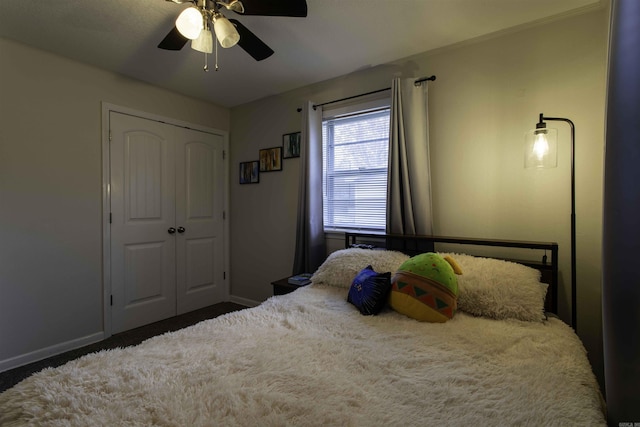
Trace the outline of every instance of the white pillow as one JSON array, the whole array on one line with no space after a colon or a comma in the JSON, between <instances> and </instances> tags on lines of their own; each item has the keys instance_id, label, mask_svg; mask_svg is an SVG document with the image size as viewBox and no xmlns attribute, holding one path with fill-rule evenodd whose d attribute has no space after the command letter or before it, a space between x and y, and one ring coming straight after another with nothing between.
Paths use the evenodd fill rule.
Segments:
<instances>
[{"instance_id":1,"label":"white pillow","mask_svg":"<svg viewBox=\"0 0 640 427\"><path fill-rule=\"evenodd\" d=\"M459 265L463 274L458 276L459 295L457 300L458 310L475 315L499 319L513 318L526 321L541 321L545 319L544 308L544 302L548 285L540 282L540 271L517 263L496 259L476 257L462 254L440 254L452 256Z\"/></svg>"},{"instance_id":2,"label":"white pillow","mask_svg":"<svg viewBox=\"0 0 640 427\"><path fill-rule=\"evenodd\" d=\"M313 275L311 278L312 283L323 284L343 288L350 288L352 281L361 270L370 265L375 271L380 273L391 272L392 276L402 263L410 257L397 251L364 249L356 248L349 248L336 251L330 254L329 256Z\"/></svg>"}]
</instances>

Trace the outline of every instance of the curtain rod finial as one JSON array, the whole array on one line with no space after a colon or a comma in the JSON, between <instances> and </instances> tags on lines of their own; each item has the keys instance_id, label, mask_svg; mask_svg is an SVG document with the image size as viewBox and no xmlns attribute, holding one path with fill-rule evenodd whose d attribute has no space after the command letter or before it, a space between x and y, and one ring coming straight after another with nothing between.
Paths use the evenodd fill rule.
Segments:
<instances>
[{"instance_id":1,"label":"curtain rod finial","mask_svg":"<svg viewBox=\"0 0 640 427\"><path fill-rule=\"evenodd\" d=\"M414 85L416 86L420 86L421 83L427 81L435 81L437 76L433 75L429 77L425 77L415 80Z\"/></svg>"}]
</instances>

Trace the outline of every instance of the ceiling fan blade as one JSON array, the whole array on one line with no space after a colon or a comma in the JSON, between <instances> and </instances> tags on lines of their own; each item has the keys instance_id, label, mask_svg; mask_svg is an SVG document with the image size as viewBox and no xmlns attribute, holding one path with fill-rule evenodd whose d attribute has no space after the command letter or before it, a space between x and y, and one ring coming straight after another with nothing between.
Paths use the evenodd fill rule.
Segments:
<instances>
[{"instance_id":1,"label":"ceiling fan blade","mask_svg":"<svg viewBox=\"0 0 640 427\"><path fill-rule=\"evenodd\" d=\"M159 44L157 47L162 49L169 50L181 50L187 42L189 40L181 34L175 26L173 28L165 37Z\"/></svg>"},{"instance_id":2,"label":"ceiling fan blade","mask_svg":"<svg viewBox=\"0 0 640 427\"><path fill-rule=\"evenodd\" d=\"M263 60L271 56L275 52L254 34L238 21L234 19L228 19L236 28L240 36L240 39L238 45L243 49L257 61Z\"/></svg>"},{"instance_id":3,"label":"ceiling fan blade","mask_svg":"<svg viewBox=\"0 0 640 427\"><path fill-rule=\"evenodd\" d=\"M272 0L268 1L262 0L241 0L244 7L244 15L278 16L295 17L307 17L307 5L306 0Z\"/></svg>"}]
</instances>

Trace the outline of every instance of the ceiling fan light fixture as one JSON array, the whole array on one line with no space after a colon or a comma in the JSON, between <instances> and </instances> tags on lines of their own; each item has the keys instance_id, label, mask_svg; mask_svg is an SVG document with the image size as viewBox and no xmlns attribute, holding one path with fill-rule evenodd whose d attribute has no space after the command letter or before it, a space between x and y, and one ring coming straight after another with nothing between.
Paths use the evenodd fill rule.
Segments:
<instances>
[{"instance_id":1,"label":"ceiling fan light fixture","mask_svg":"<svg viewBox=\"0 0 640 427\"><path fill-rule=\"evenodd\" d=\"M191 42L192 49L205 53L209 54L213 53L213 37L211 32L209 29L205 29L200 32L199 37Z\"/></svg>"},{"instance_id":2,"label":"ceiling fan light fixture","mask_svg":"<svg viewBox=\"0 0 640 427\"><path fill-rule=\"evenodd\" d=\"M240 39L240 36L234 25L226 18L222 15L218 13L213 16L214 28L215 33L218 40L220 44L223 48L229 48L237 44Z\"/></svg>"},{"instance_id":3,"label":"ceiling fan light fixture","mask_svg":"<svg viewBox=\"0 0 640 427\"><path fill-rule=\"evenodd\" d=\"M225 7L226 9L231 10L235 12L243 14L245 12L243 4L240 0L232 0L227 3L225 3L220 1L217 3Z\"/></svg>"},{"instance_id":4,"label":"ceiling fan light fixture","mask_svg":"<svg viewBox=\"0 0 640 427\"><path fill-rule=\"evenodd\" d=\"M182 11L176 20L176 27L181 34L188 39L194 40L198 38L203 28L203 17L201 11L195 7L189 7Z\"/></svg>"}]
</instances>

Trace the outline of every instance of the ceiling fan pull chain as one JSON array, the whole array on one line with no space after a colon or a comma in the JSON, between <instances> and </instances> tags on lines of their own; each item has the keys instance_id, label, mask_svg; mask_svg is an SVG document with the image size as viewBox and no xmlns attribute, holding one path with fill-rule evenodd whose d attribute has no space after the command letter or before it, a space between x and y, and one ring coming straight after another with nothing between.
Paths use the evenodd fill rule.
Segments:
<instances>
[{"instance_id":1,"label":"ceiling fan pull chain","mask_svg":"<svg viewBox=\"0 0 640 427\"><path fill-rule=\"evenodd\" d=\"M204 53L205 57L205 63L203 68L205 72L208 72L209 71L208 64L208 59L207 61L208 57L206 52Z\"/></svg>"},{"instance_id":2,"label":"ceiling fan pull chain","mask_svg":"<svg viewBox=\"0 0 640 427\"><path fill-rule=\"evenodd\" d=\"M215 69L216 73L219 69L218 64L218 44L217 40L214 40L214 44L215 62Z\"/></svg>"}]
</instances>

